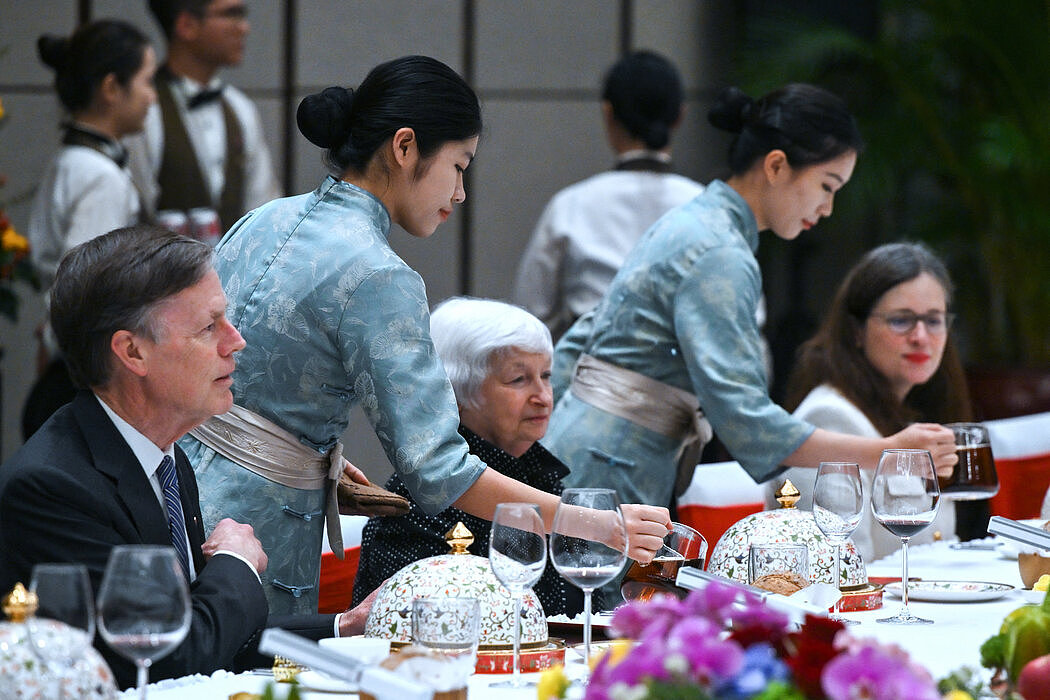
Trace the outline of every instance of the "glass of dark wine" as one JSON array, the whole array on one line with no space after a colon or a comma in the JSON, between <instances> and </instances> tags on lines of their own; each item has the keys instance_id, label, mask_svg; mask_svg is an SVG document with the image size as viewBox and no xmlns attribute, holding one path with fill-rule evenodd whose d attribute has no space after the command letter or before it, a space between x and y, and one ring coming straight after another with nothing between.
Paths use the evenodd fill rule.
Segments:
<instances>
[{"instance_id":1,"label":"glass of dark wine","mask_svg":"<svg viewBox=\"0 0 1050 700\"><path fill-rule=\"evenodd\" d=\"M590 658L592 592L597 588L613 580L620 572L626 560L627 533L618 497L613 489L589 488L570 488L564 490L554 518L549 544L550 558L559 574L582 590L584 595L584 656L589 665Z\"/></svg>"},{"instance_id":2,"label":"glass of dark wine","mask_svg":"<svg viewBox=\"0 0 1050 700\"><path fill-rule=\"evenodd\" d=\"M895 616L879 619L879 623L896 624L931 624L932 620L921 618L910 613L908 609L908 543L910 538L929 526L937 514L940 492L932 458L928 451L913 449L893 449L883 451L872 484L871 506L875 519L889 531L900 538L902 543L902 606Z\"/></svg>"},{"instance_id":3,"label":"glass of dark wine","mask_svg":"<svg viewBox=\"0 0 1050 700\"><path fill-rule=\"evenodd\" d=\"M145 700L148 682L148 669L153 662L174 650L185 638L189 630L191 611L187 582L174 549L169 546L124 545L114 547L108 560L97 600L97 624L99 633L110 647L137 665L137 687L140 700Z\"/></svg>"},{"instance_id":4,"label":"glass of dark wine","mask_svg":"<svg viewBox=\"0 0 1050 700\"><path fill-rule=\"evenodd\" d=\"M679 569L684 566L703 569L708 547L706 539L696 530L686 525L674 521L671 531L665 536L663 546L649 564L643 565L636 561L631 563L621 585L621 592L626 600L648 600L658 593L670 593L682 599L689 593L686 589L678 587L675 583Z\"/></svg>"},{"instance_id":5,"label":"glass of dark wine","mask_svg":"<svg viewBox=\"0 0 1050 700\"><path fill-rule=\"evenodd\" d=\"M958 460L950 477L937 477L943 498L954 500L978 500L991 498L999 492L999 484L987 428L982 423L953 423L945 426L953 430Z\"/></svg>"}]
</instances>

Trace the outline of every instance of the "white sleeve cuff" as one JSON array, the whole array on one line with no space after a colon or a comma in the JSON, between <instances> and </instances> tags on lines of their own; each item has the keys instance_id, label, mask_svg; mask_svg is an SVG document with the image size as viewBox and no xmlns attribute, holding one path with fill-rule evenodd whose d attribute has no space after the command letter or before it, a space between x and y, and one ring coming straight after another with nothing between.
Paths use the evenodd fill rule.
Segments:
<instances>
[{"instance_id":1,"label":"white sleeve cuff","mask_svg":"<svg viewBox=\"0 0 1050 700\"><path fill-rule=\"evenodd\" d=\"M221 555L229 555L245 563L251 570L261 585L262 585L261 578L254 565L248 561L245 557L235 552L227 550L217 550L213 556Z\"/></svg>"}]
</instances>

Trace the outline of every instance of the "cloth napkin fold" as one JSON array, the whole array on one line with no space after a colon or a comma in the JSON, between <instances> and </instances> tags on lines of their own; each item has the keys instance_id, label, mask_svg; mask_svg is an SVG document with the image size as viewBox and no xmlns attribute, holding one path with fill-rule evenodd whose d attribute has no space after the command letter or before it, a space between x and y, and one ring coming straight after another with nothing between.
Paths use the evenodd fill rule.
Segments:
<instances>
[{"instance_id":1,"label":"cloth napkin fold","mask_svg":"<svg viewBox=\"0 0 1050 700\"><path fill-rule=\"evenodd\" d=\"M402 515L408 512L411 506L411 502L402 496L370 483L362 484L353 481L343 472L338 483L337 494L340 515L363 515L371 517L381 517Z\"/></svg>"}]
</instances>

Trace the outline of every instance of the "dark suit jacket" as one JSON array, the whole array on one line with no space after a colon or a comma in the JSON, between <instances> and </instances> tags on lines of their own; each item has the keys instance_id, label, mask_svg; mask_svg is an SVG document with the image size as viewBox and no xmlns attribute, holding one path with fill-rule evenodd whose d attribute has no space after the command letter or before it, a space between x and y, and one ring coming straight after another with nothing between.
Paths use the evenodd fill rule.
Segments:
<instances>
[{"instance_id":1,"label":"dark suit jacket","mask_svg":"<svg viewBox=\"0 0 1050 700\"><path fill-rule=\"evenodd\" d=\"M92 394L82 390L71 403L60 409L0 470L0 591L9 591L18 580L28 585L33 564L47 562L77 562L87 566L94 592L98 591L111 548L123 544L170 544L166 516L137 458ZM255 662L254 649L263 626L279 626L315 639L333 635L334 615L304 616L267 620L267 604L261 585L249 566L234 556L220 555L205 560L200 548L205 539L194 474L184 453L176 446L176 463L191 550L198 575L190 587L192 607L191 629L184 643L151 666L151 680L236 668ZM135 684L134 664L114 654L98 636L95 643L107 660L122 688Z\"/></svg>"}]
</instances>

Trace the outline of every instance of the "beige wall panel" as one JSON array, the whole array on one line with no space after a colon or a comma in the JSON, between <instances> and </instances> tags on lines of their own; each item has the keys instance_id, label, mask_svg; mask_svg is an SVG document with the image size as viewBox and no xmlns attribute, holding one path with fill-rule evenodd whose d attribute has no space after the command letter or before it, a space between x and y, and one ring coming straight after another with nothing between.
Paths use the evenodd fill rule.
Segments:
<instances>
[{"instance_id":1,"label":"beige wall panel","mask_svg":"<svg viewBox=\"0 0 1050 700\"><path fill-rule=\"evenodd\" d=\"M596 94L593 101L490 101L485 104L486 132L479 150L479 158L472 168L475 242L472 258L475 275L474 293L480 296L506 298L510 296L519 258L547 200L562 187L609 167L613 155L604 140Z\"/></svg>"},{"instance_id":2,"label":"beige wall panel","mask_svg":"<svg viewBox=\"0 0 1050 700\"><path fill-rule=\"evenodd\" d=\"M67 35L75 28L77 3L72 0L33 2L25 0L4 0L0 5L0 51L4 52L0 59L0 82L11 85L39 84L50 86L53 81L53 72L41 63L37 57L36 44L38 37L44 33ZM3 140L11 139L8 134L4 134ZM6 99L5 95L0 94L0 99Z\"/></svg>"},{"instance_id":3,"label":"beige wall panel","mask_svg":"<svg viewBox=\"0 0 1050 700\"><path fill-rule=\"evenodd\" d=\"M489 0L477 3L477 84L480 90L495 89L576 89L597 90L603 69L614 60L618 50L619 2L566 2L562 0L530 0L526 2L514 2L510 0Z\"/></svg>"},{"instance_id":4,"label":"beige wall panel","mask_svg":"<svg viewBox=\"0 0 1050 700\"><path fill-rule=\"evenodd\" d=\"M91 19L121 19L132 24L145 33L158 52L158 56L162 61L166 52L164 36L160 26L154 19L148 8L148 0L94 0Z\"/></svg>"},{"instance_id":5,"label":"beige wall panel","mask_svg":"<svg viewBox=\"0 0 1050 700\"><path fill-rule=\"evenodd\" d=\"M335 2L331 0L299 0L299 11L297 59L298 69L297 84L311 90L330 85L356 86L374 65L403 55L414 54L428 55L443 61L457 70L462 70L462 3L446 0L356 0L352 2Z\"/></svg>"},{"instance_id":6,"label":"beige wall panel","mask_svg":"<svg viewBox=\"0 0 1050 700\"><path fill-rule=\"evenodd\" d=\"M259 111L264 137L269 149L276 175L280 184L283 177L283 164L284 144L287 137L284 127L284 119L283 102L279 97L252 95L254 101Z\"/></svg>"},{"instance_id":7,"label":"beige wall panel","mask_svg":"<svg viewBox=\"0 0 1050 700\"><path fill-rule=\"evenodd\" d=\"M31 204L31 194L59 145L60 132L58 126L61 116L57 98L48 86L38 95L14 94L0 94L7 117L0 128L0 173L7 175L7 183L0 191L0 201L5 201L7 214L16 230L25 235ZM16 288L20 298L19 323L13 324L5 318L0 318L0 347L4 348L0 366L2 376L2 459L10 456L21 443L21 410L35 376L35 328L43 318L44 310L40 296L29 287L21 284ZM7 67L9 55L0 60L0 67Z\"/></svg>"},{"instance_id":8,"label":"beige wall panel","mask_svg":"<svg viewBox=\"0 0 1050 700\"><path fill-rule=\"evenodd\" d=\"M732 33L727 30L731 18L732 4L710 0L637 0L634 4L634 47L650 49L664 54L679 67L688 92L709 91L716 77L725 75L728 69L732 51Z\"/></svg>"}]
</instances>

